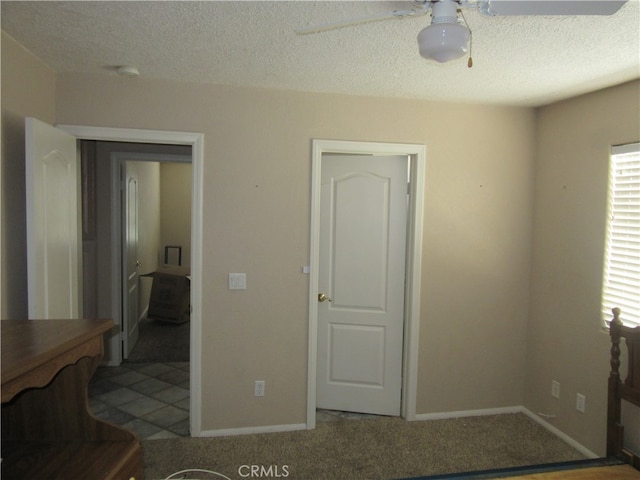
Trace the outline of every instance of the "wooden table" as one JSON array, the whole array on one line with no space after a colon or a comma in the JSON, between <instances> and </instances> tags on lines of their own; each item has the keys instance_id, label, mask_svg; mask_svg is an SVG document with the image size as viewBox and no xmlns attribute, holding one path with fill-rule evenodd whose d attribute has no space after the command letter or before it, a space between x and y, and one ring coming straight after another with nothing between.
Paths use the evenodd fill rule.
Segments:
<instances>
[{"instance_id":1,"label":"wooden table","mask_svg":"<svg viewBox=\"0 0 640 480\"><path fill-rule=\"evenodd\" d=\"M103 334L112 328L113 320L1 320L2 364L1 368L2 380L2 479L55 479L60 480L89 479L142 480L142 454L140 442L133 433L123 428L98 419L90 411L88 406L87 385L103 354Z\"/></svg>"}]
</instances>

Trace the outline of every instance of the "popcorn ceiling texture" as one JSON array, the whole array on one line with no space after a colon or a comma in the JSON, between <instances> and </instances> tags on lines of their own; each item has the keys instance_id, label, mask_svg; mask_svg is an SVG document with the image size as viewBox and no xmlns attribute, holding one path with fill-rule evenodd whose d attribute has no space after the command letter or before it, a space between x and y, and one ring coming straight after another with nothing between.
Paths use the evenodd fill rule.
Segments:
<instances>
[{"instance_id":1,"label":"popcorn ceiling texture","mask_svg":"<svg viewBox=\"0 0 640 480\"><path fill-rule=\"evenodd\" d=\"M484 17L471 8L463 11L473 33L473 68L468 69L466 57L443 65L420 58L415 37L430 21L430 16L388 20L303 36L296 35L294 29L410 8L410 2L256 1L103 2L99 1L47 2L1 2L2 29L57 72L75 72L114 75L116 65L135 65L142 76L182 81L317 92L521 106L537 106L640 77L640 10L638 0L631 0L614 16L538 16Z\"/></svg>"}]
</instances>

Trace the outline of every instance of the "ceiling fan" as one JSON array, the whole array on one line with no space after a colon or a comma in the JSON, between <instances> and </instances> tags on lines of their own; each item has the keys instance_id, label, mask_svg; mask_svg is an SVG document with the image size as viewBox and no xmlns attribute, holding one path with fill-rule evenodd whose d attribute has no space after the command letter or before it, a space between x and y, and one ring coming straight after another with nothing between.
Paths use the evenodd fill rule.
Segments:
<instances>
[{"instance_id":1,"label":"ceiling fan","mask_svg":"<svg viewBox=\"0 0 640 480\"><path fill-rule=\"evenodd\" d=\"M295 30L298 35L307 35L361 24L393 19L423 16L431 10L432 18L431 24L419 32L417 39L421 57L444 63L461 57L470 51L471 33L463 14L462 8L473 8L488 16L539 15L611 15L618 11L627 0L432 0L413 0L411 9L403 10L396 10L378 15L351 19ZM467 66L472 67L471 55Z\"/></svg>"}]
</instances>

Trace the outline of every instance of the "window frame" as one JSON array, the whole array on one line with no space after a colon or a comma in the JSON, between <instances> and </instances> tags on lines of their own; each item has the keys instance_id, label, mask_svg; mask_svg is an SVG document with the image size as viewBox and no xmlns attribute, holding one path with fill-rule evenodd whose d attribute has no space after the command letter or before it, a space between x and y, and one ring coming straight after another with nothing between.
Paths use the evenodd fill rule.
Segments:
<instances>
[{"instance_id":1,"label":"window frame","mask_svg":"<svg viewBox=\"0 0 640 480\"><path fill-rule=\"evenodd\" d=\"M640 142L613 146L610 155L607 200L607 210L606 231L601 299L601 314L606 328L612 317L612 308L617 307L621 310L620 318L625 325L632 327L640 327ZM632 174L619 172L621 162L630 162ZM636 299L633 292L636 281L638 287ZM616 214L625 220L615 223ZM631 186L627 190L619 185L626 183ZM624 277L629 278L618 282L611 279L620 279ZM615 297L621 298L622 302L612 301ZM611 258L615 249L615 259ZM622 267L631 266L630 270ZM627 208L621 207L624 202ZM623 212L629 215L623 216ZM625 273L625 269L631 273ZM628 257L628 261L623 258Z\"/></svg>"}]
</instances>

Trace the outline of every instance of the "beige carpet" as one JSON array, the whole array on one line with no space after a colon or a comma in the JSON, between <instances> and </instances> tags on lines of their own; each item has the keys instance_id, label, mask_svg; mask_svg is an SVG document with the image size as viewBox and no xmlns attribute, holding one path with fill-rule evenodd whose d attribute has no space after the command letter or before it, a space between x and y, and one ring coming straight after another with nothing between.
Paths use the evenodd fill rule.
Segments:
<instances>
[{"instance_id":1,"label":"beige carpet","mask_svg":"<svg viewBox=\"0 0 640 480\"><path fill-rule=\"evenodd\" d=\"M343 419L339 421L318 423L315 430L227 437L150 440L143 442L145 480L165 479L174 472L189 469L202 469L217 472L231 479L251 478L246 466L256 465L271 469L271 477L299 480L356 480L395 479L449 473L575 460L584 458L580 453L523 414L501 415L442 420L407 422L399 418L384 417L356 420ZM175 478L225 478L192 476Z\"/></svg>"}]
</instances>

